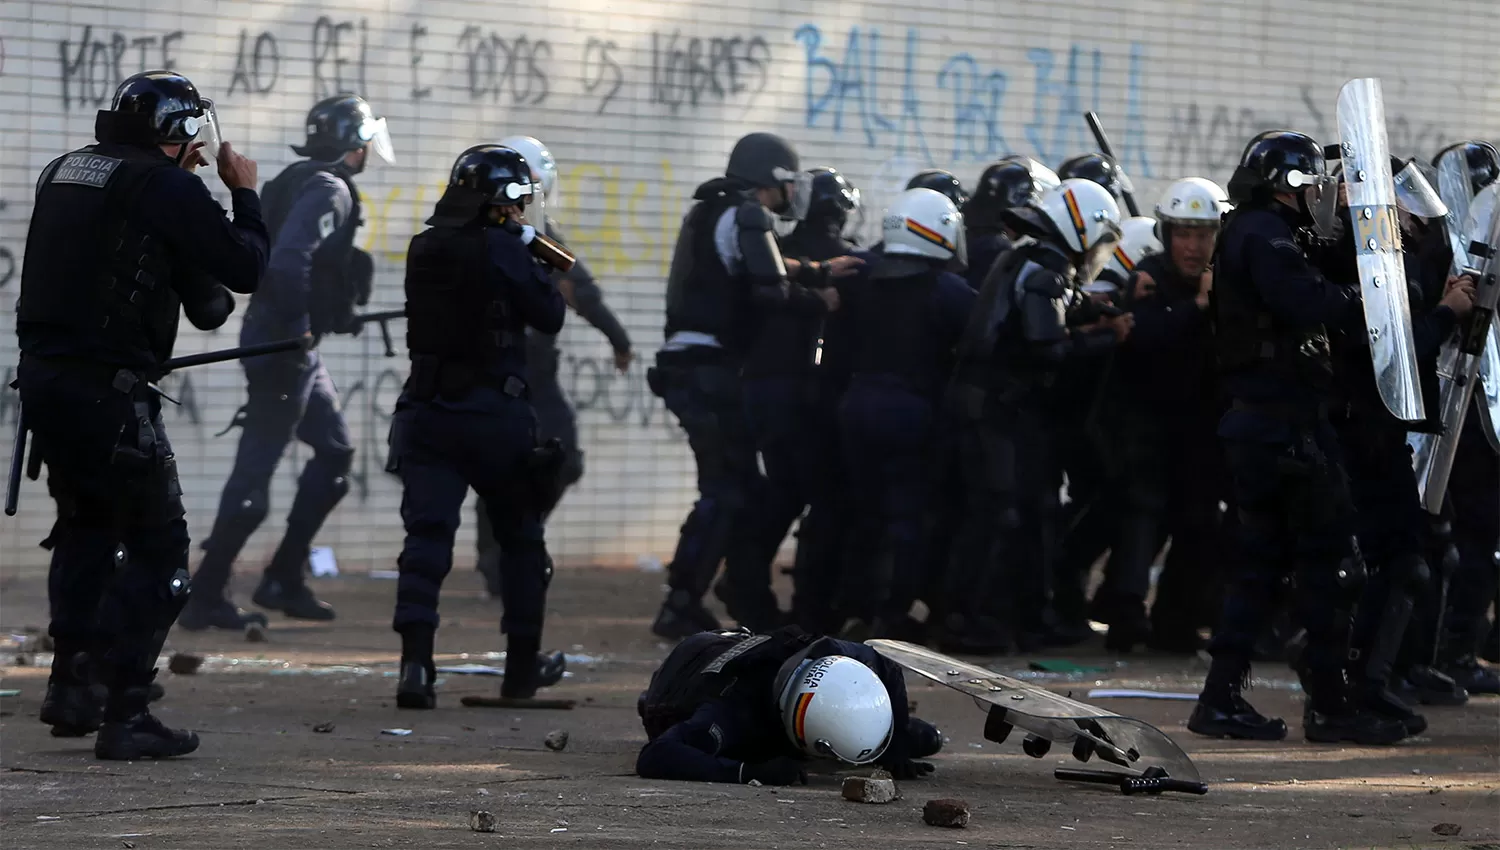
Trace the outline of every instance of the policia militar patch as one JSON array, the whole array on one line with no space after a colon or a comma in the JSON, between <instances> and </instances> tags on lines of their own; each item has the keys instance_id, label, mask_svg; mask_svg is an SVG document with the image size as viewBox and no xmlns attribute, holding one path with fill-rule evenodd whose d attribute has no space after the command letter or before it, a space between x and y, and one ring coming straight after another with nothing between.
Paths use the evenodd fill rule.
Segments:
<instances>
[{"instance_id":1,"label":"policia militar patch","mask_svg":"<svg viewBox=\"0 0 1500 850\"><path fill-rule=\"evenodd\" d=\"M121 159L89 153L74 153L65 157L53 175L50 182L54 184L71 184L100 189L105 188L116 170L123 163Z\"/></svg>"}]
</instances>

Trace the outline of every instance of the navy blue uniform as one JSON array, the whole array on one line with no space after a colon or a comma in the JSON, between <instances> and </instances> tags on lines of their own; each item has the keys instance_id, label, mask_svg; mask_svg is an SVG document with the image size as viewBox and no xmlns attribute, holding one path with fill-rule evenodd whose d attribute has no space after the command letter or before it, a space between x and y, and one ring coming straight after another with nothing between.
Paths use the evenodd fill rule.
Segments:
<instances>
[{"instance_id":1,"label":"navy blue uniform","mask_svg":"<svg viewBox=\"0 0 1500 850\"><path fill-rule=\"evenodd\" d=\"M1241 517L1241 541L1245 563L1227 594L1222 618L1211 648L1215 658L1204 693L1232 689L1247 670L1256 638L1269 624L1278 590L1288 578L1296 579L1295 613L1309 639L1300 663L1313 704L1336 705L1342 697L1340 684L1348 645L1349 616L1363 571L1355 544L1355 514L1343 468L1342 451L1327 417L1333 378L1326 329L1356 328L1362 317L1358 288L1331 284L1309 261L1298 239L1299 214L1283 204L1269 202L1241 205L1220 236L1213 295L1222 383L1232 403L1219 424Z\"/></svg>"},{"instance_id":2,"label":"navy blue uniform","mask_svg":"<svg viewBox=\"0 0 1500 850\"><path fill-rule=\"evenodd\" d=\"M398 563L400 573L393 628L402 633L436 630L440 589L450 569L463 500L471 486L485 501L503 555L500 585L504 614L500 629L515 641L520 638L539 644L551 564L545 549L542 518L530 486L530 461L537 446L536 414L527 400L523 335L526 326L554 335L562 326L566 306L544 267L535 261L519 237L502 229L471 224L463 228L438 227L415 236L407 273L409 339L414 370L397 402L391 430L392 465L403 481L402 520L407 534Z\"/></svg>"},{"instance_id":3,"label":"navy blue uniform","mask_svg":"<svg viewBox=\"0 0 1500 850\"><path fill-rule=\"evenodd\" d=\"M294 437L310 447L314 454L302 470L282 541L266 569L262 588L273 582L279 598L305 592L303 572L311 543L327 516L346 493L354 449L335 386L316 349L242 360L249 396L233 423L242 427L234 465L225 484L212 532L203 545L205 555L193 580L202 594L193 609L218 601L222 605L234 561L270 511L270 482L285 450ZM275 211L267 211L273 231L271 256L264 283L248 307L239 335L242 346L328 331L318 308L333 285L330 277L339 275L359 222L357 196L338 166L308 161L295 164L266 187L268 196L279 193ZM258 590L256 604L266 605L270 601ZM184 618L203 628L196 615Z\"/></svg>"},{"instance_id":4,"label":"navy blue uniform","mask_svg":"<svg viewBox=\"0 0 1500 850\"><path fill-rule=\"evenodd\" d=\"M565 454L559 482L558 495L581 479L584 469L584 453L579 442L575 411L566 398L558 378L560 355L556 334L528 328L526 335L526 375L532 405L537 415L539 440L558 439ZM574 310L607 338L616 356L630 353L632 346L631 339L615 315L604 302L603 294L583 259L579 257L568 272L552 272L553 282L569 281L572 286ZM477 524L476 542L481 570L491 584L491 592L498 594L498 573L499 545L489 524L488 511L481 498L475 504ZM567 243L550 218L546 226L547 235L561 245ZM544 505L542 511L544 521L556 505Z\"/></svg>"},{"instance_id":5,"label":"navy blue uniform","mask_svg":"<svg viewBox=\"0 0 1500 850\"><path fill-rule=\"evenodd\" d=\"M20 355L18 385L25 418L48 469L48 487L58 506L49 577L50 633L56 645L53 684L79 685L83 673L74 662L85 652L98 664L99 679L111 689L109 712L126 717L135 712L121 697L149 685L161 644L187 597L188 532L173 452L160 415L160 397L147 386L173 351L181 309L197 328L219 328L234 305L221 283L237 292L254 292L266 264L267 240L255 191L233 190L234 219L229 221L202 181L157 150L104 143L53 161L39 181L23 268L17 320ZM114 555L122 543L127 556L121 566Z\"/></svg>"},{"instance_id":6,"label":"navy blue uniform","mask_svg":"<svg viewBox=\"0 0 1500 850\"><path fill-rule=\"evenodd\" d=\"M804 757L787 736L778 705L779 691L802 662L834 655L848 656L872 669L886 686L892 708L894 730L889 748L876 763L897 773L912 759L933 754L941 744L933 726L910 716L901 668L864 644L811 636L792 628L754 636L746 632L706 632L686 638L667 656L637 705L649 739L637 758L636 771L642 778L742 784L755 777L753 767L778 759Z\"/></svg>"},{"instance_id":7,"label":"navy blue uniform","mask_svg":"<svg viewBox=\"0 0 1500 850\"><path fill-rule=\"evenodd\" d=\"M953 353L976 297L964 280L925 258L889 254L869 258L861 274L840 285L841 305L849 331L851 380L839 407L839 425L849 489L846 497L853 512L845 588L864 588L864 598L855 602L850 613L867 621L879 621L887 627L902 621L923 588L923 522L934 482L932 461L937 424L937 407L951 369ZM890 577L870 573L883 547L890 551Z\"/></svg>"},{"instance_id":8,"label":"navy blue uniform","mask_svg":"<svg viewBox=\"0 0 1500 850\"><path fill-rule=\"evenodd\" d=\"M967 243L968 262L964 276L971 288L977 292L982 288L985 278L996 260L1014 247L1014 243L1005 231L970 227L966 235Z\"/></svg>"},{"instance_id":9,"label":"navy blue uniform","mask_svg":"<svg viewBox=\"0 0 1500 850\"><path fill-rule=\"evenodd\" d=\"M833 630L840 624L831 622L847 524L838 433L838 405L847 377L846 346L839 337L846 318L842 313L779 312L768 317L748 353L743 369L746 420L761 457L768 486L759 545L760 557L771 562L793 523L800 517L793 577L793 615L804 629L817 632ZM856 246L841 237L838 220L804 221L780 245L785 256L806 262L818 262L853 253Z\"/></svg>"}]
</instances>

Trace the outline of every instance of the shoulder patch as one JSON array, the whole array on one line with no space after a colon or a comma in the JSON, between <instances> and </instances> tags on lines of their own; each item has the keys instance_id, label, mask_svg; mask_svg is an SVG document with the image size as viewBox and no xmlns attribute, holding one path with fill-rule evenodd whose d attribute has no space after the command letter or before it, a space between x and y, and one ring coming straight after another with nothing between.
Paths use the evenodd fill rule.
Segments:
<instances>
[{"instance_id":1,"label":"shoulder patch","mask_svg":"<svg viewBox=\"0 0 1500 850\"><path fill-rule=\"evenodd\" d=\"M51 183L78 185L99 189L105 188L115 172L122 163L121 159L89 153L74 153L65 157L51 178Z\"/></svg>"},{"instance_id":2,"label":"shoulder patch","mask_svg":"<svg viewBox=\"0 0 1500 850\"><path fill-rule=\"evenodd\" d=\"M1274 248L1289 250L1293 251L1300 255L1304 252L1295 240L1287 237L1278 237L1269 241L1270 246Z\"/></svg>"},{"instance_id":3,"label":"shoulder patch","mask_svg":"<svg viewBox=\"0 0 1500 850\"><path fill-rule=\"evenodd\" d=\"M329 211L321 216L318 223L320 238L326 238L334 232L336 226L335 221L335 212Z\"/></svg>"},{"instance_id":4,"label":"shoulder patch","mask_svg":"<svg viewBox=\"0 0 1500 850\"><path fill-rule=\"evenodd\" d=\"M715 747L712 755L717 755L723 750L724 742L723 731L717 723L713 723L710 727L708 731L715 744Z\"/></svg>"}]
</instances>

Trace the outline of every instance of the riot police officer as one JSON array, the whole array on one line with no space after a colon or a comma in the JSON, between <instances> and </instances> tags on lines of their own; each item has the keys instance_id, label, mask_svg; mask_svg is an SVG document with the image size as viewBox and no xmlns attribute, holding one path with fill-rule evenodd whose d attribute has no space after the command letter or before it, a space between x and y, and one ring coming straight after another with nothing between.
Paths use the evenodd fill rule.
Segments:
<instances>
[{"instance_id":1,"label":"riot police officer","mask_svg":"<svg viewBox=\"0 0 1500 850\"><path fill-rule=\"evenodd\" d=\"M746 420L764 466L768 487L758 558L772 560L791 526L807 509L798 529L793 578L792 614L798 624L809 631L828 631L837 627L832 613L848 523L838 437L837 406L848 377L845 322L841 312L818 314L783 311L768 315L747 354L743 369ZM784 256L806 263L826 261L857 251L847 235L862 209L860 193L843 174L832 168L812 168L808 213L780 243ZM774 612L762 611L760 620L774 619Z\"/></svg>"},{"instance_id":2,"label":"riot police officer","mask_svg":"<svg viewBox=\"0 0 1500 850\"><path fill-rule=\"evenodd\" d=\"M55 657L41 716L57 736L81 736L97 729L96 757L121 760L182 755L198 748L197 735L167 728L146 709L158 654L189 593L187 528L176 464L160 415L159 366L171 357L181 312L201 330L220 327L235 307L231 292L254 293L267 263L267 238L256 193L256 164L223 145L212 151L213 107L184 75L151 70L126 79L96 120L97 143L57 158L41 173L28 237L17 311L19 396L36 445L49 470L49 488L58 506L49 584ZM195 139L209 145L221 178L231 191L235 217L230 221L192 170L204 155ZM103 684L109 693L101 715L90 680ZM123 569L115 575L117 546L124 550Z\"/></svg>"},{"instance_id":3,"label":"riot police officer","mask_svg":"<svg viewBox=\"0 0 1500 850\"><path fill-rule=\"evenodd\" d=\"M525 327L555 335L561 328L566 305L543 264L527 248L539 235L523 214L534 191L531 168L517 151L489 143L468 149L455 160L447 188L425 230L411 239L405 282L411 373L396 404L391 426L389 471L399 474L403 484L402 517L407 539L398 560L399 578L393 627L403 639L397 702L402 708L435 708L433 651L441 586L450 569L462 504L470 486L485 500L501 550L502 633L508 635L503 697L527 699L562 676L560 654L545 662L539 656L546 592L553 571L544 540L540 506L550 494L562 456L559 446L538 447L536 418L525 377Z\"/></svg>"},{"instance_id":4,"label":"riot police officer","mask_svg":"<svg viewBox=\"0 0 1500 850\"><path fill-rule=\"evenodd\" d=\"M864 589L849 613L864 623L872 635L905 638L915 636L908 610L923 592L923 523L933 485L930 453L937 430L937 410L951 367L952 352L968 318L975 294L960 277L944 270L951 260L966 261L964 220L951 200L931 189L908 189L893 202L883 219L883 250L841 288L841 312L846 312L851 378L839 408L840 433L849 488L845 497L854 515L844 587ZM890 569L871 569L888 553Z\"/></svg>"},{"instance_id":5,"label":"riot police officer","mask_svg":"<svg viewBox=\"0 0 1500 850\"><path fill-rule=\"evenodd\" d=\"M978 291L995 259L1012 248L1017 235L1002 219L1005 210L1035 202L1042 192L1060 183L1058 176L1044 165L1029 157L1017 155L1008 157L990 165L981 173L975 190L961 210L967 227L968 265L966 276L971 287Z\"/></svg>"},{"instance_id":6,"label":"riot police officer","mask_svg":"<svg viewBox=\"0 0 1500 850\"><path fill-rule=\"evenodd\" d=\"M1056 173L1060 179L1082 179L1091 181L1105 188L1118 201L1123 199L1125 190L1124 177L1118 166L1111 158L1099 153L1088 153L1072 157L1062 163Z\"/></svg>"},{"instance_id":7,"label":"riot police officer","mask_svg":"<svg viewBox=\"0 0 1500 850\"><path fill-rule=\"evenodd\" d=\"M767 785L806 784L805 760L817 758L853 765L879 764L899 780L915 779L933 772L933 764L917 761L940 751L943 737L934 726L910 715L902 669L866 645L808 634L793 626L757 635L745 630L705 632L686 638L668 655L637 702L648 739L635 764L642 778L740 784L754 781Z\"/></svg>"},{"instance_id":8,"label":"riot police officer","mask_svg":"<svg viewBox=\"0 0 1500 850\"><path fill-rule=\"evenodd\" d=\"M922 188L933 190L949 199L961 213L970 198L960 180L949 171L938 169L927 169L919 172L910 178L904 189L908 190Z\"/></svg>"},{"instance_id":9,"label":"riot police officer","mask_svg":"<svg viewBox=\"0 0 1500 850\"><path fill-rule=\"evenodd\" d=\"M1233 403L1219 425L1242 521L1243 567L1227 592L1223 614L1211 647L1213 662L1188 728L1203 735L1275 740L1286 737L1286 723L1261 715L1242 696L1256 638L1270 621L1277 592L1287 579L1295 588L1292 606L1308 641L1296 664L1308 702L1304 718L1304 734L1311 741L1387 744L1406 736L1402 724L1365 711L1352 698L1343 670L1349 648L1350 617L1365 572L1355 540L1354 511L1327 411L1333 383L1327 328L1355 327L1362 316L1358 288L1333 285L1310 263L1304 243L1310 227L1330 237L1337 209L1336 179L1329 178L1321 147L1307 135L1288 131L1267 131L1249 141L1227 192L1237 207L1226 221L1218 242L1212 294L1217 358L1223 386Z\"/></svg>"},{"instance_id":10,"label":"riot police officer","mask_svg":"<svg viewBox=\"0 0 1500 850\"><path fill-rule=\"evenodd\" d=\"M1079 311L1088 304L1079 292L1105 266L1120 238L1120 213L1112 197L1099 185L1073 178L1043 193L1036 203L1005 211L1008 223L1027 238L996 261L977 300L959 346L958 364L949 401L962 427L958 438L964 455L966 515L955 545L946 594L953 606L943 619L944 643L958 651L992 652L1017 645L1030 651L1051 639L1050 583L1055 557L1061 471L1055 439L1056 380L1061 369L1072 362L1105 354L1130 333L1130 315L1102 316Z\"/></svg>"},{"instance_id":11,"label":"riot police officer","mask_svg":"<svg viewBox=\"0 0 1500 850\"><path fill-rule=\"evenodd\" d=\"M805 264L783 258L773 228L776 216L801 220L809 203L811 175L800 171L797 153L786 140L764 132L741 137L731 153L725 175L698 186L679 235L667 284L665 340L647 382L684 427L696 461L700 496L685 522L669 571L669 593L652 628L660 637L681 638L719 625L701 603L723 559L726 579L721 586L733 617L743 622L769 614L777 605L770 587L769 565L758 546L766 488L745 416L739 369L765 314L785 310L819 316L837 307L837 291L828 287L811 290L805 287L850 271L858 262L848 258Z\"/></svg>"},{"instance_id":12,"label":"riot police officer","mask_svg":"<svg viewBox=\"0 0 1500 850\"><path fill-rule=\"evenodd\" d=\"M559 353L556 334L549 334L527 327L526 377L538 420L538 432L540 440L559 439L564 456L555 488L558 498L584 475L584 454L579 443L576 416L558 381ZM583 259L577 259L567 272L552 270L553 279L568 305L606 337L612 349L614 366L621 374L627 371L634 357L630 336L604 301L602 292ZM567 243L555 221L545 211L548 202L557 199L557 164L551 153L538 139L526 136L511 136L498 143L519 152L532 168L532 183L541 202L534 208L532 218L545 221L544 234L562 246ZM500 595L500 549L489 524L487 508L482 499L476 501L478 565L491 596ZM556 504L540 506L544 521L550 515Z\"/></svg>"},{"instance_id":13,"label":"riot police officer","mask_svg":"<svg viewBox=\"0 0 1500 850\"><path fill-rule=\"evenodd\" d=\"M284 534L252 598L256 605L298 619L331 620L336 614L305 585L305 568L313 537L349 488L347 477L355 450L334 385L318 354L310 344L307 351L243 360L249 399L232 421L243 428L236 455L195 580L200 590L181 619L184 629L240 629L248 620L266 621L263 615L240 612L227 599L227 581L244 544L269 514L271 477L293 436L312 447L313 455L302 470ZM273 245L266 283L248 305L240 334L242 346L305 334L313 344L328 333L357 333L362 326L353 316L354 305L367 303L374 271L370 256L352 244L361 219L359 197L353 179L374 156L390 163L394 157L386 124L361 97L340 94L319 102L307 113L307 141L292 150L307 159L291 165L265 186L267 221Z\"/></svg>"}]
</instances>

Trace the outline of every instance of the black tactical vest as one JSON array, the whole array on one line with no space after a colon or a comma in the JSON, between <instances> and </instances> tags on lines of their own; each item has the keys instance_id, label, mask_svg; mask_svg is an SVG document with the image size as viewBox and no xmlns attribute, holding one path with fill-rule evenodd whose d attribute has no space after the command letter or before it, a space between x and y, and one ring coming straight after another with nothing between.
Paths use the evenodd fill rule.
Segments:
<instances>
[{"instance_id":1,"label":"black tactical vest","mask_svg":"<svg viewBox=\"0 0 1500 850\"><path fill-rule=\"evenodd\" d=\"M738 350L748 341L739 326L745 325L749 310L748 296L743 294L720 258L715 239L715 229L723 214L740 203L741 199L734 191L700 200L687 215L677 241L669 273L666 298L666 339L682 330L714 335L724 347Z\"/></svg>"},{"instance_id":2,"label":"black tactical vest","mask_svg":"<svg viewBox=\"0 0 1500 850\"><path fill-rule=\"evenodd\" d=\"M507 300L496 292L484 227L477 222L460 228L433 227L414 236L410 245L405 280L407 324L407 344L414 367L407 387L417 398L430 399L437 391L450 398L464 396L476 384L497 376L488 374L489 366L499 360L500 352L519 343L519 334L512 326Z\"/></svg>"},{"instance_id":3,"label":"black tactical vest","mask_svg":"<svg viewBox=\"0 0 1500 850\"><path fill-rule=\"evenodd\" d=\"M1326 389L1332 384L1333 372L1328 336L1324 327L1300 328L1288 327L1267 310L1249 278L1242 237L1235 224L1239 217L1256 208L1242 208L1228 215L1216 246L1213 261L1215 273L1210 299L1217 366L1221 375L1256 369L1263 370L1297 383L1306 383L1317 389Z\"/></svg>"},{"instance_id":4,"label":"black tactical vest","mask_svg":"<svg viewBox=\"0 0 1500 850\"><path fill-rule=\"evenodd\" d=\"M774 687L784 664L817 641L816 637L789 626L765 635L753 635L746 631L705 632L685 639L670 654L653 676L639 703L639 709L649 739L654 739L676 724L687 720L705 700L726 695L737 684L748 685L746 695L754 699L764 699L767 708L775 712L777 695Z\"/></svg>"},{"instance_id":5,"label":"black tactical vest","mask_svg":"<svg viewBox=\"0 0 1500 850\"><path fill-rule=\"evenodd\" d=\"M17 330L23 352L86 358L132 368L149 369L171 356L179 320L180 301L172 285L173 259L165 243L130 218L144 186L157 169L178 167L158 150L113 144L87 146L53 161L40 177L28 236L17 308Z\"/></svg>"},{"instance_id":6,"label":"black tactical vest","mask_svg":"<svg viewBox=\"0 0 1500 850\"><path fill-rule=\"evenodd\" d=\"M855 374L884 375L896 378L910 391L927 396L932 388L924 386L927 376L941 371L931 338L932 294L937 285L937 270L919 271L901 276L882 277L878 265L875 274L863 282L851 315L855 342L850 370ZM892 261L884 258L881 264Z\"/></svg>"},{"instance_id":7,"label":"black tactical vest","mask_svg":"<svg viewBox=\"0 0 1500 850\"><path fill-rule=\"evenodd\" d=\"M305 184L319 172L331 174L343 182L349 191L351 202L350 214L334 231L323 239L313 257L308 305L312 332L320 336L343 329L353 315L355 305L368 302L373 271L368 256L354 248L354 239L362 220L362 208L358 191L350 176L335 162L305 160L291 165L265 185L262 191L262 200L267 230L274 245Z\"/></svg>"}]
</instances>

